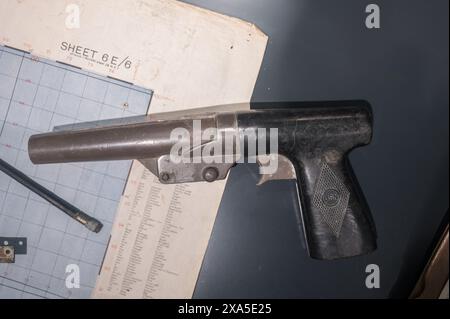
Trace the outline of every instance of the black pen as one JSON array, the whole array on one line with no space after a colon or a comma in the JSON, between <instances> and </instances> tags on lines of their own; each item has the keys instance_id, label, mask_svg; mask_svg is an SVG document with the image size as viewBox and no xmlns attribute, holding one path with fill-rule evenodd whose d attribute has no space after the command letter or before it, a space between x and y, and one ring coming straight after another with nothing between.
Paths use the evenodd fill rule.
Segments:
<instances>
[{"instance_id":1,"label":"black pen","mask_svg":"<svg viewBox=\"0 0 450 319\"><path fill-rule=\"evenodd\" d=\"M102 229L103 225L101 222L85 213L46 188L39 184L23 173L6 162L0 159L0 170L13 179L44 199L57 208L86 227L91 231L97 233Z\"/></svg>"}]
</instances>

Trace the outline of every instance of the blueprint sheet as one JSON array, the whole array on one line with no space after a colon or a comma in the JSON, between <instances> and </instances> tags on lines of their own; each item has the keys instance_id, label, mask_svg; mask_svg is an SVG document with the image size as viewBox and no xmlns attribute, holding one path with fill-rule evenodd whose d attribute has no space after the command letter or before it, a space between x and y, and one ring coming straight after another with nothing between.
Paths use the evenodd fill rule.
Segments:
<instances>
[{"instance_id":1,"label":"blueprint sheet","mask_svg":"<svg viewBox=\"0 0 450 319\"><path fill-rule=\"evenodd\" d=\"M0 46L0 157L68 201L103 222L105 228L98 234L94 234L4 174L0 172L0 237L28 237L28 255L17 255L15 264L0 264L0 298L88 298L94 285L108 241L113 220L130 168L130 161L40 165L36 166L30 162L27 152L27 142L30 135L41 132L51 131L54 126L80 122L146 114L153 92L114 79L103 77L63 64L37 58L17 50ZM65 284L67 264L77 264L80 269L80 289L68 289Z\"/></svg>"}]
</instances>

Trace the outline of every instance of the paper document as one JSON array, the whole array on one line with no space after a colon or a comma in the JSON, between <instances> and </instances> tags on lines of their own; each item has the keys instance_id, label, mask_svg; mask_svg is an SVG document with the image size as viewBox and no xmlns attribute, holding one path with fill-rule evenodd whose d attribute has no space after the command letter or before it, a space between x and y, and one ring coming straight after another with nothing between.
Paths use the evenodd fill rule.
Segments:
<instances>
[{"instance_id":1,"label":"paper document","mask_svg":"<svg viewBox=\"0 0 450 319\"><path fill-rule=\"evenodd\" d=\"M134 162L133 169L128 181L128 185L120 206L109 248L96 289L97 294L110 294L117 297L140 298L151 298L174 297L174 290L181 297L187 297L191 295L198 273L198 268L206 249L207 241L199 245L198 238L209 238L212 225L210 218L214 216L220 202L221 192L213 194L208 193L208 197L202 198L198 195L199 185L191 184L165 185L160 184L153 175L138 162ZM225 181L218 181L218 187L224 188ZM208 211L211 215L201 214Z\"/></svg>"},{"instance_id":2,"label":"paper document","mask_svg":"<svg viewBox=\"0 0 450 319\"><path fill-rule=\"evenodd\" d=\"M67 6L74 2L70 0L22 1L3 0L0 4L0 43L30 51L34 54L78 66L84 69L111 76L154 90L149 112L164 112L232 103L246 102L250 100L262 61L268 37L252 24L173 0L132 0L128 1L80 0L76 3L82 8L79 28L66 28ZM104 298L191 298L226 182L220 181L209 184L197 183L182 185L162 185L138 163L134 162L112 230L112 235L93 297ZM15 21L19 18L24 21L18 31Z\"/></svg>"}]
</instances>

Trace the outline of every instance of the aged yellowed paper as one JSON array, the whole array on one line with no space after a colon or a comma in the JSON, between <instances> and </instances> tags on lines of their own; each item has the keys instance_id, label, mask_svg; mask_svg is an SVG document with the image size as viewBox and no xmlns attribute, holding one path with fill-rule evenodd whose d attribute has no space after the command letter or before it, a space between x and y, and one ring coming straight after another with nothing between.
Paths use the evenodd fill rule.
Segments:
<instances>
[{"instance_id":1,"label":"aged yellowed paper","mask_svg":"<svg viewBox=\"0 0 450 319\"><path fill-rule=\"evenodd\" d=\"M31 52L35 55L71 64L100 74L107 75L155 90L149 112L170 111L224 104L250 101L268 38L252 24L173 0L87 1L48 0L44 1L25 0L19 1L5 0L0 2L0 43ZM188 298L192 295L226 182L221 181L210 184L201 183L177 185L162 185L139 162L134 162L113 228L109 246L93 297L102 298ZM77 10L71 6L75 3L79 10L79 27L73 27L72 19Z\"/></svg>"}]
</instances>

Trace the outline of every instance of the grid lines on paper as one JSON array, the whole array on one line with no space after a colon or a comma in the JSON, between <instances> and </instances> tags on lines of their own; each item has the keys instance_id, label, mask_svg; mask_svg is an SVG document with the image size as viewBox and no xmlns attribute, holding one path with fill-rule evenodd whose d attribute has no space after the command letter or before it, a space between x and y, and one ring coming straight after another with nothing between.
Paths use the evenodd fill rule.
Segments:
<instances>
[{"instance_id":1,"label":"grid lines on paper","mask_svg":"<svg viewBox=\"0 0 450 319\"><path fill-rule=\"evenodd\" d=\"M61 197L103 222L105 228L98 234L94 234L4 174L0 172L0 236L11 237L28 237L28 255L17 255L15 264L0 264L0 298L84 298L90 296L106 247L114 216L125 184L131 162L127 161L67 164L33 165L28 158L27 142L30 135L53 130L53 126L90 121L146 114L153 92L123 82L93 74L77 68L51 61L36 58L20 51L0 46L0 157ZM77 264L80 269L81 288L77 289L67 289L65 283L67 264Z\"/></svg>"}]
</instances>

